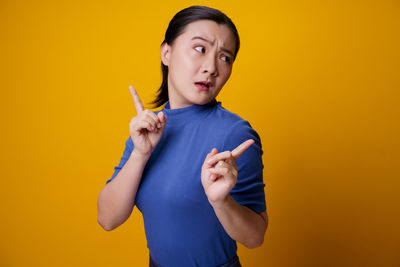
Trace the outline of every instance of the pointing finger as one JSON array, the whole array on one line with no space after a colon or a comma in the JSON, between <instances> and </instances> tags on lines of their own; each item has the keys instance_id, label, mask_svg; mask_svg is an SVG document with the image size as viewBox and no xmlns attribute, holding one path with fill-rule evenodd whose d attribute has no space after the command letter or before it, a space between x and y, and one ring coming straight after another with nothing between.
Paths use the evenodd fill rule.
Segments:
<instances>
[{"instance_id":1,"label":"pointing finger","mask_svg":"<svg viewBox=\"0 0 400 267\"><path fill-rule=\"evenodd\" d=\"M136 91L134 87L133 86L129 86L130 92L132 96L134 103L137 114L139 114L143 112L144 108L139 96Z\"/></svg>"},{"instance_id":2,"label":"pointing finger","mask_svg":"<svg viewBox=\"0 0 400 267\"><path fill-rule=\"evenodd\" d=\"M239 158L241 154L251 146L255 141L252 139L248 139L241 144L232 151L232 155L235 159L235 160Z\"/></svg>"}]
</instances>

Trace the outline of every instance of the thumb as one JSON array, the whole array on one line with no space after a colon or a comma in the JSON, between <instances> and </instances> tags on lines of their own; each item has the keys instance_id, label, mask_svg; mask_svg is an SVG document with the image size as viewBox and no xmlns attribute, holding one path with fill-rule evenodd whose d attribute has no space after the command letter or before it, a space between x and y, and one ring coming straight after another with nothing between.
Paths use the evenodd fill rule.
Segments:
<instances>
[{"instance_id":1,"label":"thumb","mask_svg":"<svg viewBox=\"0 0 400 267\"><path fill-rule=\"evenodd\" d=\"M213 148L210 153L207 154L205 160L206 162L208 159L209 158L217 153L214 153L218 150L215 148Z\"/></svg>"},{"instance_id":2,"label":"thumb","mask_svg":"<svg viewBox=\"0 0 400 267\"><path fill-rule=\"evenodd\" d=\"M213 148L210 153L207 154L205 161L206 161L211 157L218 153L218 150L215 148Z\"/></svg>"},{"instance_id":3,"label":"thumb","mask_svg":"<svg viewBox=\"0 0 400 267\"><path fill-rule=\"evenodd\" d=\"M165 123L167 119L167 118L163 112L159 112L158 114L157 112L157 115L160 120L162 124L166 124Z\"/></svg>"},{"instance_id":4,"label":"thumb","mask_svg":"<svg viewBox=\"0 0 400 267\"><path fill-rule=\"evenodd\" d=\"M162 131L163 131L166 125L166 117L162 112L158 112L160 113L157 113L157 116L160 122L161 126L159 129Z\"/></svg>"},{"instance_id":5,"label":"thumb","mask_svg":"<svg viewBox=\"0 0 400 267\"><path fill-rule=\"evenodd\" d=\"M215 148L214 147L208 155L210 157L218 153L218 150Z\"/></svg>"}]
</instances>

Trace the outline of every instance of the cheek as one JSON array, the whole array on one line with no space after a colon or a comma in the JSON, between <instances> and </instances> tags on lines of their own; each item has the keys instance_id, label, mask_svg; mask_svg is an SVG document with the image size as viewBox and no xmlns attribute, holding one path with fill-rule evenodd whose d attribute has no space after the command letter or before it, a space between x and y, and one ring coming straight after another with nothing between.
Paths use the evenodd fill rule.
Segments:
<instances>
[{"instance_id":1,"label":"cheek","mask_svg":"<svg viewBox=\"0 0 400 267\"><path fill-rule=\"evenodd\" d=\"M175 57L174 59L173 66L175 74L179 76L180 74L181 78L187 78L184 76L181 75L183 74L189 74L196 70L196 61L193 57L192 55L188 54L189 55L181 54L180 55Z\"/></svg>"},{"instance_id":2,"label":"cheek","mask_svg":"<svg viewBox=\"0 0 400 267\"><path fill-rule=\"evenodd\" d=\"M183 57L181 63L182 61L182 65L185 69L185 70L190 72L191 71L195 70L196 68L199 64L198 59L193 55L189 53Z\"/></svg>"},{"instance_id":3,"label":"cheek","mask_svg":"<svg viewBox=\"0 0 400 267\"><path fill-rule=\"evenodd\" d=\"M228 80L231 74L232 70L232 68L231 67L227 68L226 66L222 66L221 69L221 73L220 71L221 77L221 81L224 83Z\"/></svg>"}]
</instances>

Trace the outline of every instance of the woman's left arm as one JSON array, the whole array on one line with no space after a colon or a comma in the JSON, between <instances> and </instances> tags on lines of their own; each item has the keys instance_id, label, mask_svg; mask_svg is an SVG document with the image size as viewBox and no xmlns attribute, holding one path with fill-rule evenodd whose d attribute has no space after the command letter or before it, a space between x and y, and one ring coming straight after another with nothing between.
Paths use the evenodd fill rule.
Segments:
<instances>
[{"instance_id":1,"label":"woman's left arm","mask_svg":"<svg viewBox=\"0 0 400 267\"><path fill-rule=\"evenodd\" d=\"M268 217L266 212L257 213L249 208L238 203L228 194L236 184L238 175L238 168L235 162L245 150L253 144L255 140L249 139L244 142L232 151L226 151L219 153L215 147L207 156L202 167L202 174L201 178L204 190L213 209L220 222L229 236L233 239L240 242L248 248L255 248L261 246L264 240L264 236L268 225Z\"/></svg>"},{"instance_id":2,"label":"woman's left arm","mask_svg":"<svg viewBox=\"0 0 400 267\"><path fill-rule=\"evenodd\" d=\"M211 204L220 222L223 226L225 230L231 238L241 243L249 249L261 246L264 240L264 236L268 225L268 217L266 212L257 213L245 206L239 204L228 194L224 202Z\"/></svg>"}]
</instances>

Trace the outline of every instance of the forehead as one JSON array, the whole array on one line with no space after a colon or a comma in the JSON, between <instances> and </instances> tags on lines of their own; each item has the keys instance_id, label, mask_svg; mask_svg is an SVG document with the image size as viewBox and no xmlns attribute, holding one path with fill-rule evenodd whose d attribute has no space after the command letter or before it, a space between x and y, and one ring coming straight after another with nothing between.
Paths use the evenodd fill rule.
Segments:
<instances>
[{"instance_id":1,"label":"forehead","mask_svg":"<svg viewBox=\"0 0 400 267\"><path fill-rule=\"evenodd\" d=\"M211 20L200 20L189 23L185 28L184 33L178 36L187 41L191 41L192 38L196 36L200 36L212 42L216 41L219 46L225 47L233 51L235 46L235 39L232 32L228 26L224 24L219 24Z\"/></svg>"}]
</instances>

